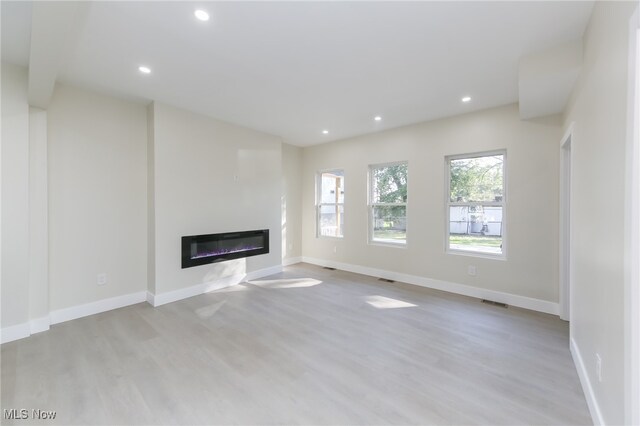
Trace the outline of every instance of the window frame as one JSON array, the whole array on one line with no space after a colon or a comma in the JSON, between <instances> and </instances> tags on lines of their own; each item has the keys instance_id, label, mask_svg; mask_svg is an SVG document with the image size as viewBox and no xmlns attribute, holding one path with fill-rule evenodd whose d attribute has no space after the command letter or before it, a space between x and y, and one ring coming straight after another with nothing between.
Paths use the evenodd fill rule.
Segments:
<instances>
[{"instance_id":1,"label":"window frame","mask_svg":"<svg viewBox=\"0 0 640 426\"><path fill-rule=\"evenodd\" d=\"M408 216L409 184L409 163L408 159L403 161L399 161L371 164L368 167L368 192L367 190L368 198L367 202L368 218L368 244L373 245L378 245L399 248L407 248L409 241L409 220ZM403 203L374 203L373 201L374 197L373 170L380 168L392 166L406 164L407 168L407 201ZM406 222L406 237L404 242L395 242L378 240L374 239L374 209L379 206L405 206Z\"/></svg>"},{"instance_id":2,"label":"window frame","mask_svg":"<svg viewBox=\"0 0 640 426\"><path fill-rule=\"evenodd\" d=\"M508 204L507 169L507 148L494 150L445 156L445 223L445 253L450 254L484 258L498 260L507 260L507 208ZM472 250L458 249L450 247L450 208L458 206L478 206L476 205L498 207L502 207L502 246L500 254L488 253ZM503 176L503 193L501 202L451 202L451 173L450 166L452 160L469 159L494 156L502 154L503 158L502 170Z\"/></svg>"},{"instance_id":3,"label":"window frame","mask_svg":"<svg viewBox=\"0 0 640 426\"><path fill-rule=\"evenodd\" d=\"M337 172L342 172L343 181L345 178L345 168L330 168L326 169L318 170L316 174L316 183L315 187L316 191L316 195L315 199L316 205L315 207L316 211L316 238L343 239L345 234L345 227L341 227L342 235L340 236L322 235L321 233L320 218L322 206L335 206L337 207L342 206L343 216L345 209L344 196L342 203L322 203L322 175L326 173ZM338 227L340 227L340 223L338 219L336 221ZM346 193L346 186L345 191Z\"/></svg>"}]
</instances>

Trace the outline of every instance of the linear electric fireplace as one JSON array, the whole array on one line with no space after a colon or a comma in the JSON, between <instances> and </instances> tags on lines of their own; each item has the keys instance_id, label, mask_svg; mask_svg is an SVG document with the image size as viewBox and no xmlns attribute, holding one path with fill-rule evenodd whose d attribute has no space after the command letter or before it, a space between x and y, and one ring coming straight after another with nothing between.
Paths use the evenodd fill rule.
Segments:
<instances>
[{"instance_id":1,"label":"linear electric fireplace","mask_svg":"<svg viewBox=\"0 0 640 426\"><path fill-rule=\"evenodd\" d=\"M261 230L213 234L182 237L182 269L200 265L269 253L269 229Z\"/></svg>"}]
</instances>

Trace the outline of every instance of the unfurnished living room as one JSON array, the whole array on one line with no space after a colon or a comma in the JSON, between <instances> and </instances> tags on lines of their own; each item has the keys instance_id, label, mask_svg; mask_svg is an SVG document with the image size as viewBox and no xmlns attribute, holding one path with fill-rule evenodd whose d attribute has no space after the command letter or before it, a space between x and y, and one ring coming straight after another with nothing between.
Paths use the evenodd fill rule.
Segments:
<instances>
[{"instance_id":1,"label":"unfurnished living room","mask_svg":"<svg viewBox=\"0 0 640 426\"><path fill-rule=\"evenodd\" d=\"M427 2L325 1L258 2L122 1L0 1L1 18L1 424L156 425L409 425L640 425L640 3L636 1Z\"/></svg>"}]
</instances>

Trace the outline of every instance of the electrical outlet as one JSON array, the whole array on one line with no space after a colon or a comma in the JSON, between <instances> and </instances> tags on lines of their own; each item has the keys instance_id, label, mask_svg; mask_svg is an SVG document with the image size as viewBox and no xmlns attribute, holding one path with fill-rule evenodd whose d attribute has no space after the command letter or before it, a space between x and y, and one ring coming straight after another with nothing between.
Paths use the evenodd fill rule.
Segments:
<instances>
[{"instance_id":1,"label":"electrical outlet","mask_svg":"<svg viewBox=\"0 0 640 426\"><path fill-rule=\"evenodd\" d=\"M100 286L106 285L108 280L107 279L107 274L105 273L101 273L97 275L97 285Z\"/></svg>"},{"instance_id":2,"label":"electrical outlet","mask_svg":"<svg viewBox=\"0 0 640 426\"><path fill-rule=\"evenodd\" d=\"M469 265L468 268L468 275L472 276L476 276L476 266L472 265Z\"/></svg>"},{"instance_id":3,"label":"electrical outlet","mask_svg":"<svg viewBox=\"0 0 640 426\"><path fill-rule=\"evenodd\" d=\"M337 246L334 246L333 251L335 253L337 253Z\"/></svg>"},{"instance_id":4,"label":"electrical outlet","mask_svg":"<svg viewBox=\"0 0 640 426\"><path fill-rule=\"evenodd\" d=\"M596 360L596 375L598 379L599 382L602 382L602 360L599 354L597 352L595 356Z\"/></svg>"},{"instance_id":5,"label":"electrical outlet","mask_svg":"<svg viewBox=\"0 0 640 426\"><path fill-rule=\"evenodd\" d=\"M293 244L291 243L289 244L288 245L288 250L292 250L293 248Z\"/></svg>"}]
</instances>

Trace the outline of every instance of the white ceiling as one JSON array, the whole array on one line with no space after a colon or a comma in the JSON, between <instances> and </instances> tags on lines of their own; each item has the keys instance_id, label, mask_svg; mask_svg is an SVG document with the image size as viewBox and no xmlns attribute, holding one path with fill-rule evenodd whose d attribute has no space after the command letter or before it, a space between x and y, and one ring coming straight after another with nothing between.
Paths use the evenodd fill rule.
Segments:
<instances>
[{"instance_id":1,"label":"white ceiling","mask_svg":"<svg viewBox=\"0 0 640 426\"><path fill-rule=\"evenodd\" d=\"M57 71L58 81L142 101L156 100L283 137L293 144L310 145L518 101L518 62L521 57L582 37L594 2L170 2L91 2L78 25L74 42L65 46L67 51ZM31 18L39 4L2 2L2 60L28 66L32 36L67 30ZM208 23L195 20L193 13L196 8L206 9L212 16ZM141 63L153 69L151 75L142 75L136 70ZM463 95L473 96L472 102L463 105L460 100ZM373 120L375 114L384 117L379 123Z\"/></svg>"}]
</instances>

